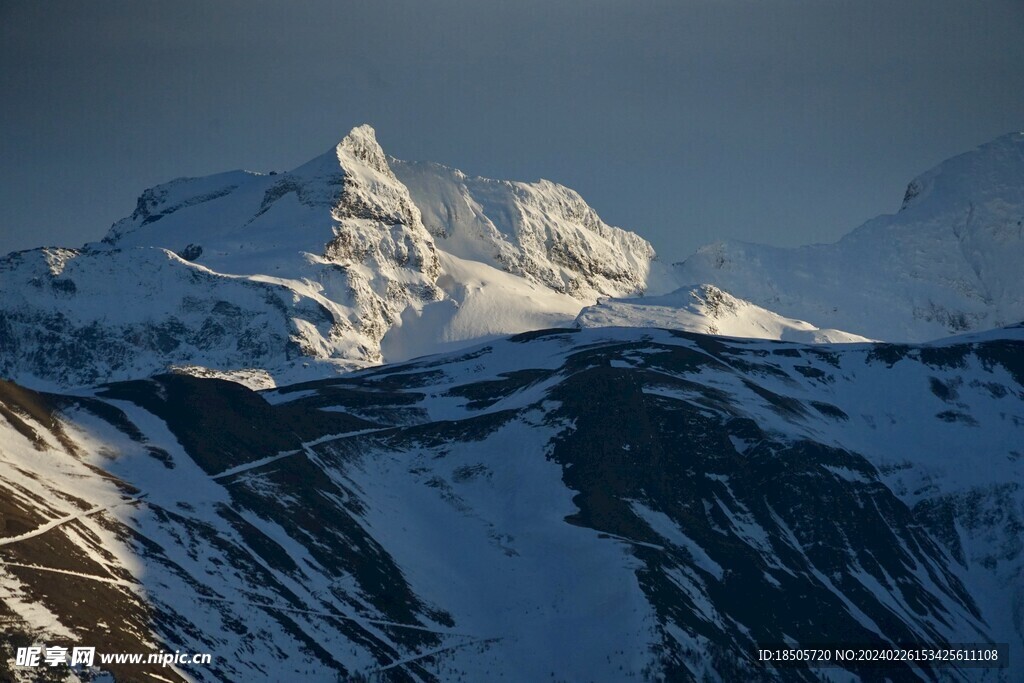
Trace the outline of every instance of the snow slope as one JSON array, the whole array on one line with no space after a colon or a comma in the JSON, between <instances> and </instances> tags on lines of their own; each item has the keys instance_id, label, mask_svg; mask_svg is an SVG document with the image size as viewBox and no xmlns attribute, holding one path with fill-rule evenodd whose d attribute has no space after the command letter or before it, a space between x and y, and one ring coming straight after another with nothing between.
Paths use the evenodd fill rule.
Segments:
<instances>
[{"instance_id":1,"label":"snow slope","mask_svg":"<svg viewBox=\"0 0 1024 683\"><path fill-rule=\"evenodd\" d=\"M803 321L786 318L760 307L737 298L711 285L699 285L679 289L667 295L626 299L602 299L595 305L584 308L574 322L580 328L617 326L626 327L658 327L725 336L797 341L808 343L847 343L870 341L863 337L838 330L819 329Z\"/></svg>"},{"instance_id":2,"label":"snow slope","mask_svg":"<svg viewBox=\"0 0 1024 683\"><path fill-rule=\"evenodd\" d=\"M409 308L398 324L392 327L381 341L382 354L391 361L399 361L465 346L465 340L486 340L514 332L568 326L579 311L581 302L572 297L478 261L465 260L439 249L442 273L436 284L445 294L444 299L417 309Z\"/></svg>"},{"instance_id":3,"label":"snow slope","mask_svg":"<svg viewBox=\"0 0 1024 683\"><path fill-rule=\"evenodd\" d=\"M971 330L992 328L1024 320L1024 133L1012 133L946 161L909 183L901 211L871 220L835 243L787 249L729 241L710 244L676 266L679 283L706 282L768 309L824 327L839 328L877 339L919 341Z\"/></svg>"}]
</instances>

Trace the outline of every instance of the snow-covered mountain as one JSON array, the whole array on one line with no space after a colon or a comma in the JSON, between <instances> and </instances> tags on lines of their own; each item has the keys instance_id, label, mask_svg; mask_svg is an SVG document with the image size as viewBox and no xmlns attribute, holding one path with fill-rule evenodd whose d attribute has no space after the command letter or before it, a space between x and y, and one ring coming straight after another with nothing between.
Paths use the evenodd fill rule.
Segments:
<instances>
[{"instance_id":1,"label":"snow-covered mountain","mask_svg":"<svg viewBox=\"0 0 1024 683\"><path fill-rule=\"evenodd\" d=\"M575 321L576 327L653 327L683 330L706 334L815 343L849 343L870 341L861 336L833 329L819 329L806 322L787 318L735 297L710 284L681 288L667 295L621 299L605 299L583 309Z\"/></svg>"},{"instance_id":2,"label":"snow-covered mountain","mask_svg":"<svg viewBox=\"0 0 1024 683\"><path fill-rule=\"evenodd\" d=\"M676 266L679 283L706 282L767 309L823 327L837 328L873 338L894 341L920 341L971 330L987 329L1024 320L1024 133L1012 133L949 160L913 180L907 188L902 209L896 214L876 217L835 243L788 249L736 242L721 242L710 245Z\"/></svg>"},{"instance_id":3,"label":"snow-covered mountain","mask_svg":"<svg viewBox=\"0 0 1024 683\"><path fill-rule=\"evenodd\" d=\"M585 301L601 296L631 296L645 292L650 264L655 255L652 246L637 234L607 225L576 191L546 180L535 183L513 182L468 176L460 171L433 163L413 163L392 159L392 167L422 212L424 223L444 250L461 258L485 263Z\"/></svg>"},{"instance_id":4,"label":"snow-covered mountain","mask_svg":"<svg viewBox=\"0 0 1024 683\"><path fill-rule=\"evenodd\" d=\"M80 386L133 378L177 368L199 375L232 378L257 388L319 377L371 364L398 361L527 330L572 325L666 326L718 334L812 341L922 340L1024 320L1024 232L1024 134L1009 135L944 163L910 183L901 212L875 219L834 244L784 249L729 242L710 245L671 270L656 261L650 244L635 234L605 224L576 192L551 182L524 183L477 178L437 164L406 162L386 156L369 126L359 126L328 152L290 172L261 174L241 171L173 181L144 192L134 214L114 224L104 240L78 249L49 248L11 254L0 261L0 375L37 387ZM683 288L661 298L631 298Z\"/></svg>"},{"instance_id":5,"label":"snow-covered mountain","mask_svg":"<svg viewBox=\"0 0 1024 683\"><path fill-rule=\"evenodd\" d=\"M231 382L171 374L69 394L39 393L0 381L0 609L0 666L15 644L94 645L98 652L213 652L211 666L148 668L162 680L461 680L714 681L1015 680L1014 669L934 669L901 662L878 668L776 668L754 662L756 647L771 644L1009 643L1013 662L1024 656L1024 557L1019 530L1024 526L1024 327L921 345L864 344L822 345L731 339L673 331L614 328L533 332L455 353L257 393ZM118 679L141 679L147 666L113 665Z\"/></svg>"},{"instance_id":6,"label":"snow-covered mountain","mask_svg":"<svg viewBox=\"0 0 1024 683\"><path fill-rule=\"evenodd\" d=\"M38 386L79 386L143 376L177 366L197 373L231 377L258 385L323 375L369 363L398 360L504 334L567 323L598 296L620 296L642 292L653 250L642 237L605 225L575 192L549 182L530 184L469 179L446 167L389 162L369 126L359 126L330 151L290 172L262 174L237 171L201 178L182 178L144 192L133 215L114 224L103 241L77 249L41 249L15 253L0 261L0 375ZM416 203L392 166L417 188ZM436 187L441 193L436 201L422 193L422 187ZM431 231L424 227L419 204L427 210Z\"/></svg>"}]
</instances>

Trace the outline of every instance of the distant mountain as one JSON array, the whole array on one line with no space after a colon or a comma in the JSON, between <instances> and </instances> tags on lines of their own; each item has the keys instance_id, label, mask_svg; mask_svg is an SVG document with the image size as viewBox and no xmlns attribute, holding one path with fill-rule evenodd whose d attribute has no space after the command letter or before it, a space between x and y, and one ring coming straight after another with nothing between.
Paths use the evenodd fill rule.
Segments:
<instances>
[{"instance_id":1,"label":"distant mountain","mask_svg":"<svg viewBox=\"0 0 1024 683\"><path fill-rule=\"evenodd\" d=\"M161 680L605 681L644 680L857 681L1016 680L1016 669L935 668L901 662L879 668L775 668L754 661L759 645L1009 643L1012 662L1024 657L1024 546L1024 328L1017 327L924 345L805 345L646 329L553 330L524 334L455 353L257 393L231 382L168 374L69 394L36 392L0 381L0 574L0 666L6 666L15 644L94 645L99 652L213 652L212 666L148 667ZM142 679L146 666L108 666L120 681Z\"/></svg>"},{"instance_id":2,"label":"distant mountain","mask_svg":"<svg viewBox=\"0 0 1024 683\"><path fill-rule=\"evenodd\" d=\"M678 283L708 283L769 310L823 327L842 329L876 339L895 341L920 341L968 331L992 328L1024 321L1024 133L1012 133L949 160L913 180L907 187L902 209L896 214L876 217L835 243L787 249L729 241L711 244L676 266Z\"/></svg>"},{"instance_id":3,"label":"distant mountain","mask_svg":"<svg viewBox=\"0 0 1024 683\"><path fill-rule=\"evenodd\" d=\"M602 296L624 296L642 292L653 250L641 237L604 224L576 193L552 183L527 184L469 179L446 167L389 162L369 126L359 126L330 151L290 172L263 174L237 171L201 178L182 178L144 192L133 215L115 223L102 242L77 249L41 249L14 253L0 260L0 375L40 386L79 386L144 376L173 367L237 379L259 386L433 352L454 344L570 322L582 306ZM392 165L417 189L417 203L392 171ZM423 186L444 192L435 200L422 194ZM419 203L428 211L430 231L424 225Z\"/></svg>"}]
</instances>

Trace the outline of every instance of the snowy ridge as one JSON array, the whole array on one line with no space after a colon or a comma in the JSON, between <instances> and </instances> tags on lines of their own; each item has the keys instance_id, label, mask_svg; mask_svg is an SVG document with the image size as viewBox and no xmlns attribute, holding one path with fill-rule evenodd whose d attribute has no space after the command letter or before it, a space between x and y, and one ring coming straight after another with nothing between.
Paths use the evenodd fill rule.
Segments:
<instances>
[{"instance_id":1,"label":"snowy ridge","mask_svg":"<svg viewBox=\"0 0 1024 683\"><path fill-rule=\"evenodd\" d=\"M80 386L147 375L176 363L234 369L274 367L279 375L287 375L289 367L301 377L301 363L307 356L319 356L331 363L336 352L327 341L335 324L328 301L312 290L301 296L283 283L221 274L184 260L169 250L141 247L129 250L68 250L44 249L15 253L0 261L0 275L4 289L4 307L0 311L0 336L4 341L0 362L0 373L36 385ZM133 293L127 302L125 292Z\"/></svg>"},{"instance_id":2,"label":"snowy ridge","mask_svg":"<svg viewBox=\"0 0 1024 683\"><path fill-rule=\"evenodd\" d=\"M803 321L786 318L760 307L737 298L710 284L681 288L667 295L626 299L605 299L583 309L575 321L576 327L653 327L675 329L706 334L815 343L852 343L870 341L863 337L838 330L820 329Z\"/></svg>"},{"instance_id":3,"label":"snowy ridge","mask_svg":"<svg viewBox=\"0 0 1024 683\"><path fill-rule=\"evenodd\" d=\"M590 301L599 296L628 296L643 293L654 251L648 242L636 234L605 224L591 207L573 190L547 180L531 183L496 180L468 176L460 171L434 163L410 162L392 159L392 166L423 213L424 223L444 250L463 259L481 261L584 301Z\"/></svg>"},{"instance_id":4,"label":"snowy ridge","mask_svg":"<svg viewBox=\"0 0 1024 683\"><path fill-rule=\"evenodd\" d=\"M894 341L921 341L966 331L998 327L1024 320L1024 297L1020 265L1024 260L1024 133L1012 133L945 162L909 183L902 208L897 214L876 217L835 243L786 249L729 241L708 245L675 267L680 283L707 282L768 309L824 327L839 328L878 339Z\"/></svg>"}]
</instances>

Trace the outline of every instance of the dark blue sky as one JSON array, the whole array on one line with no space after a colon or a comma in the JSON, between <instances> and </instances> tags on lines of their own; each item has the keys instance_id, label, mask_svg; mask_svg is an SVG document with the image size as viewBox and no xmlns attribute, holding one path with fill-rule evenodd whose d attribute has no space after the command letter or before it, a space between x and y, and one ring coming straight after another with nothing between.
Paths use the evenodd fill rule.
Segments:
<instances>
[{"instance_id":1,"label":"dark blue sky","mask_svg":"<svg viewBox=\"0 0 1024 683\"><path fill-rule=\"evenodd\" d=\"M0 252L48 244L75 246L102 236L112 221L131 212L141 190L174 177L237 169L288 169L329 148L355 124L372 123L386 151L401 158L437 160L474 174L525 180L548 178L576 188L609 222L643 233L669 261L684 257L700 244L726 237L784 245L834 240L866 219L898 208L906 181L937 162L1011 130L1024 129L1024 1L1008 1L638 0L271 2L0 2Z\"/></svg>"}]
</instances>

